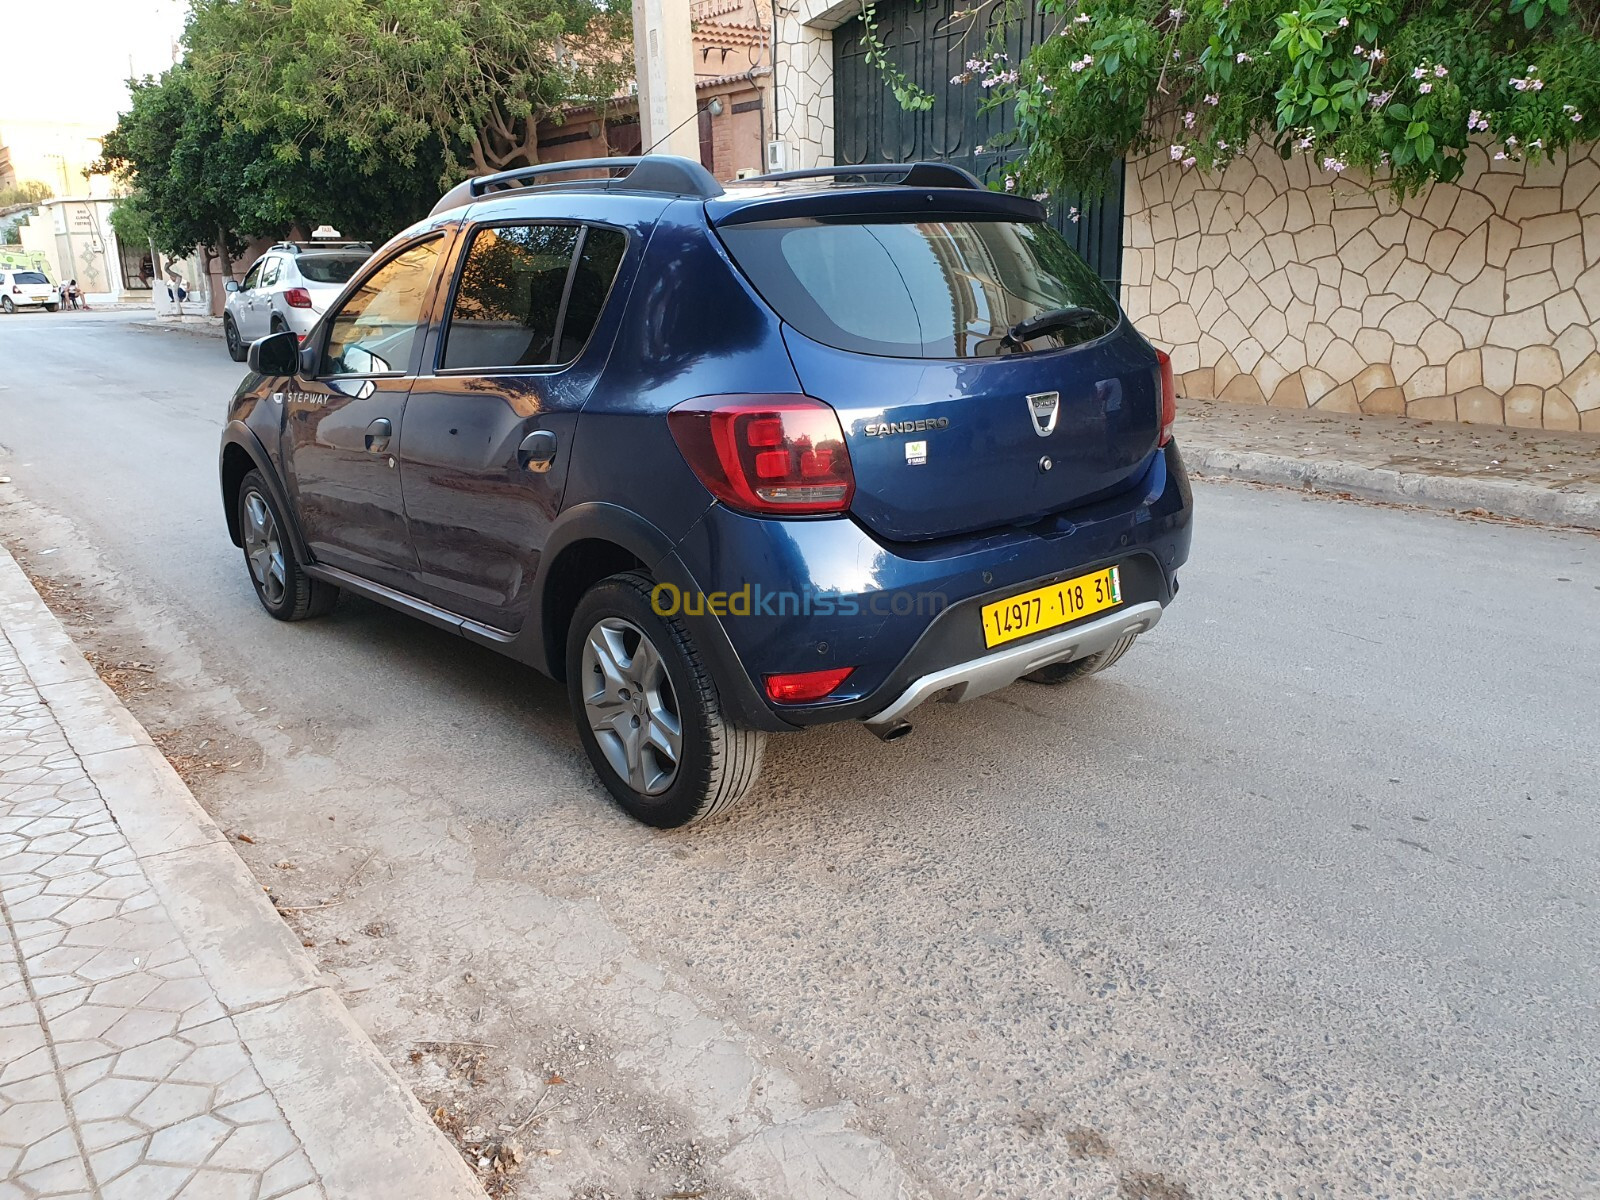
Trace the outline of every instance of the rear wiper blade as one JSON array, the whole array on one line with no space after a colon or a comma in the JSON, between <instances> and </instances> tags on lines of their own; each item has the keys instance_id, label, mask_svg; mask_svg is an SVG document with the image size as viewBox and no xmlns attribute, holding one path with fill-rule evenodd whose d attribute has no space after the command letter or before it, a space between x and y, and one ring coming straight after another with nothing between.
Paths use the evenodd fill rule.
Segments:
<instances>
[{"instance_id":1,"label":"rear wiper blade","mask_svg":"<svg viewBox=\"0 0 1600 1200\"><path fill-rule=\"evenodd\" d=\"M1105 326L1110 324L1109 318L1097 309L1079 305L1074 305L1045 311L1011 326L1003 339L1009 343L1021 344L1041 335L1095 322Z\"/></svg>"}]
</instances>

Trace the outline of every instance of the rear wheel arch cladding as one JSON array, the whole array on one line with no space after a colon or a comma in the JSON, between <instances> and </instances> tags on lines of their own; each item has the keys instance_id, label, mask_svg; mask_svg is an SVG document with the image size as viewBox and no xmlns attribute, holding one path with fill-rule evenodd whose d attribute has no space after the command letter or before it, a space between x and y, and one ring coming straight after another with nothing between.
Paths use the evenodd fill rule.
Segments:
<instances>
[{"instance_id":1,"label":"rear wheel arch cladding","mask_svg":"<svg viewBox=\"0 0 1600 1200\"><path fill-rule=\"evenodd\" d=\"M245 448L235 442L229 442L223 450L221 467L221 484L229 537L236 546L242 545L242 536L239 517L239 497L244 477L253 469L259 469L257 463Z\"/></svg>"},{"instance_id":2,"label":"rear wheel arch cladding","mask_svg":"<svg viewBox=\"0 0 1600 1200\"><path fill-rule=\"evenodd\" d=\"M650 568L636 554L615 542L604 538L593 537L579 539L562 547L549 567L541 598L541 618L546 658L551 676L564 681L566 674L566 650L570 623L583 596L596 584L613 575L631 571L648 574Z\"/></svg>"}]
</instances>

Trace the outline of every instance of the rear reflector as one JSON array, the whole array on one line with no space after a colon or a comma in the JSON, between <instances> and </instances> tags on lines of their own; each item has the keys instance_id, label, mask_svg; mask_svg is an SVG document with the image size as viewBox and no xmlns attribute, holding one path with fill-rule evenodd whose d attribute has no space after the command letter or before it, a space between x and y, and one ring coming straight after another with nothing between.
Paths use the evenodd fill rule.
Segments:
<instances>
[{"instance_id":1,"label":"rear reflector","mask_svg":"<svg viewBox=\"0 0 1600 1200\"><path fill-rule=\"evenodd\" d=\"M1175 422L1175 386L1174 375L1170 357L1165 351L1157 350L1159 384L1161 395L1161 424L1158 445L1165 446L1172 439Z\"/></svg>"},{"instance_id":2,"label":"rear reflector","mask_svg":"<svg viewBox=\"0 0 1600 1200\"><path fill-rule=\"evenodd\" d=\"M684 402L669 412L669 427L688 464L714 496L732 507L757 514L813 514L847 511L854 493L853 471L837 414L825 402L799 395L734 395L705 397Z\"/></svg>"},{"instance_id":3,"label":"rear reflector","mask_svg":"<svg viewBox=\"0 0 1600 1200\"><path fill-rule=\"evenodd\" d=\"M288 289L284 293L285 302L292 307L308 309L312 307L311 297L307 289L297 287Z\"/></svg>"},{"instance_id":4,"label":"rear reflector","mask_svg":"<svg viewBox=\"0 0 1600 1200\"><path fill-rule=\"evenodd\" d=\"M837 689L853 671L853 666L798 673L766 675L765 687L768 698L776 703L802 703L821 699Z\"/></svg>"}]
</instances>

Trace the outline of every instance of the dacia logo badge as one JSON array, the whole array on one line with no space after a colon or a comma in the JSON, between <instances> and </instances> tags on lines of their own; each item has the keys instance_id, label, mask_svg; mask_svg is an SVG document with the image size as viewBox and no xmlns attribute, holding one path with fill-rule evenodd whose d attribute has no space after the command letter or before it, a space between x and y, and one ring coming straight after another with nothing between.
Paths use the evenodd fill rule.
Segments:
<instances>
[{"instance_id":1,"label":"dacia logo badge","mask_svg":"<svg viewBox=\"0 0 1600 1200\"><path fill-rule=\"evenodd\" d=\"M1058 391L1029 394L1027 400L1034 427L1038 436L1043 437L1049 436L1055 429L1059 413L1060 399Z\"/></svg>"}]
</instances>

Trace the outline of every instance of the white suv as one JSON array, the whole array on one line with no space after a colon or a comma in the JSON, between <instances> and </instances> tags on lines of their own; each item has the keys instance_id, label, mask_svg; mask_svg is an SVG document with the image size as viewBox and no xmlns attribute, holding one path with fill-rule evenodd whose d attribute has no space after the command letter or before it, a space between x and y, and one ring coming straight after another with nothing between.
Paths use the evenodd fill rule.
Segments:
<instances>
[{"instance_id":1,"label":"white suv","mask_svg":"<svg viewBox=\"0 0 1600 1200\"><path fill-rule=\"evenodd\" d=\"M57 311L60 306L60 295L44 273L30 269L0 269L0 311L10 314L23 307L42 307L51 312Z\"/></svg>"},{"instance_id":2,"label":"white suv","mask_svg":"<svg viewBox=\"0 0 1600 1200\"><path fill-rule=\"evenodd\" d=\"M304 338L347 283L371 255L371 247L364 243L284 243L276 244L251 266L242 282L228 281L223 324L228 350L234 361L243 361L251 341L286 329Z\"/></svg>"}]
</instances>

